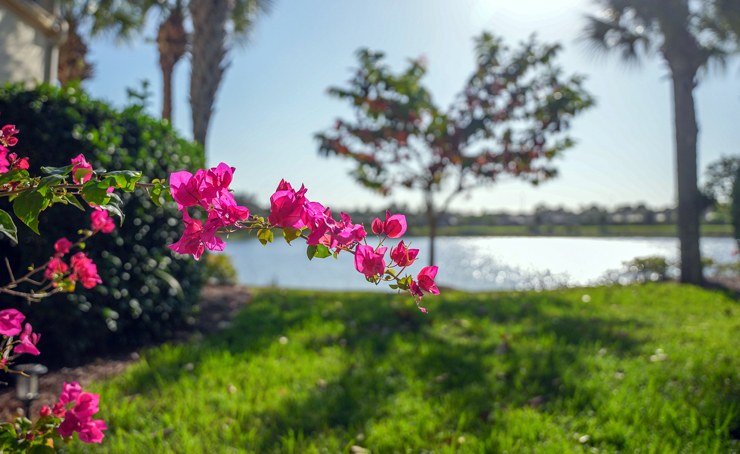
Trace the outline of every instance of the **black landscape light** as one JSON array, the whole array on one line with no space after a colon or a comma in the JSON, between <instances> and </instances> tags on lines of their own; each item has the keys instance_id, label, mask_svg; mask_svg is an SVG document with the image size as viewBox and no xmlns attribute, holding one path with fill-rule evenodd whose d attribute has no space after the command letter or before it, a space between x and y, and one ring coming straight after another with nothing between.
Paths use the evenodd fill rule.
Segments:
<instances>
[{"instance_id":1,"label":"black landscape light","mask_svg":"<svg viewBox=\"0 0 740 454\"><path fill-rule=\"evenodd\" d=\"M48 372L48 368L40 364L20 364L12 367L13 370L19 372L16 376L16 394L18 399L25 404L25 417L30 419L30 408L33 401L39 399L39 376Z\"/></svg>"}]
</instances>

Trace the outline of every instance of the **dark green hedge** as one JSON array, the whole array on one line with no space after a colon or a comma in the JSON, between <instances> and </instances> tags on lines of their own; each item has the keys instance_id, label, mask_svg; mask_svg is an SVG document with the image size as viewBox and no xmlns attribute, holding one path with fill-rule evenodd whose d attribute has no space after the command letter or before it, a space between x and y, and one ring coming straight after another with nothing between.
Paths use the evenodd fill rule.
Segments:
<instances>
[{"instance_id":1,"label":"dark green hedge","mask_svg":"<svg viewBox=\"0 0 740 454\"><path fill-rule=\"evenodd\" d=\"M39 345L42 355L38 360L51 365L73 365L86 360L166 338L190 316L204 280L202 265L190 258L173 253L166 246L178 239L183 231L174 201L160 208L154 205L143 190L137 189L134 194L123 194L125 222L110 235L98 234L88 242L87 252L97 265L103 284L89 291L79 286L75 293L55 295L31 306L0 294L0 306L14 305L27 315L35 330L43 334ZM15 124L19 131L19 143L12 151L30 158L30 172L38 175L40 166L65 166L81 152L96 169L116 170L131 169L144 171L143 182L156 178L167 178L172 171L202 168L204 161L202 148L178 137L170 126L145 114L140 107L130 107L122 111L114 109L102 102L92 100L81 90L41 86L30 91L17 84L0 87L0 124ZM16 272L32 264L43 263L53 251L53 243L62 236L74 240L80 228L90 228L90 210L84 213L70 206L56 204L40 215L40 237L18 221L20 244L16 245L6 238L0 241L0 256L8 256ZM0 282L8 282L7 270L1 266ZM11 212L8 202L0 200L0 208Z\"/></svg>"}]
</instances>

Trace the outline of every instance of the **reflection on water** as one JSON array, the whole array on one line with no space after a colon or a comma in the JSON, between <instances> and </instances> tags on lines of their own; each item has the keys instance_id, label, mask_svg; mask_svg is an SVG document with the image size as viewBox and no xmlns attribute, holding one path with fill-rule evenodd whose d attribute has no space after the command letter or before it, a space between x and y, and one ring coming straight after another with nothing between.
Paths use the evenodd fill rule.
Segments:
<instances>
[{"instance_id":1,"label":"reflection on water","mask_svg":"<svg viewBox=\"0 0 740 454\"><path fill-rule=\"evenodd\" d=\"M439 285L468 291L549 289L564 285L571 286L596 284L608 272L622 268L623 263L637 257L660 255L674 262L678 257L678 241L674 238L587 238L543 237L442 237L436 242L439 271L437 280ZM276 236L275 243L264 247L256 240L229 241L226 251L233 259L242 284L250 286L277 286L292 288L338 290L391 290L384 286L376 287L368 283L354 268L352 254L341 254L337 260L332 258L307 260L304 246L297 244L290 246ZM727 263L735 260L731 253L737 248L732 238L703 238L701 244L702 254L719 263ZM404 238L405 242L421 250L421 259L408 269L415 274L426 265L424 251L429 248L427 238Z\"/></svg>"}]
</instances>

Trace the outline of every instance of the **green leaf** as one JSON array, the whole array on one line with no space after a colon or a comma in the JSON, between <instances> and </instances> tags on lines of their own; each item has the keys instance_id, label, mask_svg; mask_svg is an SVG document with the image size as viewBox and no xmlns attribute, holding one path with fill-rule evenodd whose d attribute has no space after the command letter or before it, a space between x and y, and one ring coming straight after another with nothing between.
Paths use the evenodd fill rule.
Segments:
<instances>
[{"instance_id":1,"label":"green leaf","mask_svg":"<svg viewBox=\"0 0 740 454\"><path fill-rule=\"evenodd\" d=\"M399 287L398 285L392 284L390 286L391 289L398 289Z\"/></svg>"},{"instance_id":2,"label":"green leaf","mask_svg":"<svg viewBox=\"0 0 740 454\"><path fill-rule=\"evenodd\" d=\"M99 207L110 213L118 216L120 220L120 225L123 225L124 218L125 216L124 214L118 205L118 203L108 203L110 204L100 205Z\"/></svg>"},{"instance_id":3,"label":"green leaf","mask_svg":"<svg viewBox=\"0 0 740 454\"><path fill-rule=\"evenodd\" d=\"M38 186L35 188L38 192L45 196L50 186L53 186L66 178L61 175L51 175L41 179Z\"/></svg>"},{"instance_id":4,"label":"green leaf","mask_svg":"<svg viewBox=\"0 0 740 454\"><path fill-rule=\"evenodd\" d=\"M82 190L82 196L85 201L92 205L104 205L110 202L111 198L107 191L113 181L103 180L105 181L99 182L94 180L90 180L84 184Z\"/></svg>"},{"instance_id":5,"label":"green leaf","mask_svg":"<svg viewBox=\"0 0 740 454\"><path fill-rule=\"evenodd\" d=\"M179 282L175 277L168 273L162 270L157 268L153 272L156 276L163 280L172 288L176 291L179 297L184 297L184 293L182 288Z\"/></svg>"},{"instance_id":6,"label":"green leaf","mask_svg":"<svg viewBox=\"0 0 740 454\"><path fill-rule=\"evenodd\" d=\"M28 450L28 454L56 454L56 450L53 448L47 445L43 444L39 445L35 445Z\"/></svg>"},{"instance_id":7,"label":"green leaf","mask_svg":"<svg viewBox=\"0 0 740 454\"><path fill-rule=\"evenodd\" d=\"M68 175L72 170L76 164L72 164L62 167L41 167L41 172L52 175Z\"/></svg>"},{"instance_id":8,"label":"green leaf","mask_svg":"<svg viewBox=\"0 0 740 454\"><path fill-rule=\"evenodd\" d=\"M168 186L161 184L165 181L156 179L153 181L154 187L150 189L150 197L154 204L158 206L162 206L164 202L171 199L171 194Z\"/></svg>"},{"instance_id":9,"label":"green leaf","mask_svg":"<svg viewBox=\"0 0 740 454\"><path fill-rule=\"evenodd\" d=\"M257 236L259 240L265 247L268 242L272 244L273 238L273 233L271 230L265 229L260 229L257 234Z\"/></svg>"},{"instance_id":10,"label":"green leaf","mask_svg":"<svg viewBox=\"0 0 740 454\"><path fill-rule=\"evenodd\" d=\"M283 235L287 243L289 244L294 240L300 237L301 235L301 230L290 227L287 227L283 229Z\"/></svg>"},{"instance_id":11,"label":"green leaf","mask_svg":"<svg viewBox=\"0 0 740 454\"><path fill-rule=\"evenodd\" d=\"M83 207L74 195L70 194L66 194L65 197L69 203L81 210L85 211L84 207Z\"/></svg>"},{"instance_id":12,"label":"green leaf","mask_svg":"<svg viewBox=\"0 0 740 454\"><path fill-rule=\"evenodd\" d=\"M78 182L82 182L84 178L88 175L92 174L94 172L90 169L82 168L78 168L74 173L74 180Z\"/></svg>"},{"instance_id":13,"label":"green leaf","mask_svg":"<svg viewBox=\"0 0 740 454\"><path fill-rule=\"evenodd\" d=\"M29 177L28 171L21 169L14 169L0 175L0 186L8 183L21 181Z\"/></svg>"},{"instance_id":14,"label":"green leaf","mask_svg":"<svg viewBox=\"0 0 740 454\"><path fill-rule=\"evenodd\" d=\"M41 211L45 209L48 205L49 201L44 195L35 190L22 192L14 201L13 208L15 215L35 232L39 235L38 226L38 217Z\"/></svg>"},{"instance_id":15,"label":"green leaf","mask_svg":"<svg viewBox=\"0 0 740 454\"><path fill-rule=\"evenodd\" d=\"M17 228L13 222L11 216L6 212L0 209L0 233L4 234L17 243L18 243L17 234Z\"/></svg>"},{"instance_id":16,"label":"green leaf","mask_svg":"<svg viewBox=\"0 0 740 454\"><path fill-rule=\"evenodd\" d=\"M309 245L307 249L307 255L310 261L311 260L312 260L315 255L317 251L317 246L315 245Z\"/></svg>"},{"instance_id":17,"label":"green leaf","mask_svg":"<svg viewBox=\"0 0 740 454\"><path fill-rule=\"evenodd\" d=\"M316 250L315 257L320 258L325 258L331 256L332 254L328 247L324 245L318 245Z\"/></svg>"},{"instance_id":18,"label":"green leaf","mask_svg":"<svg viewBox=\"0 0 740 454\"><path fill-rule=\"evenodd\" d=\"M115 171L104 174L107 179L111 177L115 180L116 186L122 189L126 192L132 192L135 188L136 183L142 176L142 172L138 171L124 170L122 171Z\"/></svg>"}]
</instances>

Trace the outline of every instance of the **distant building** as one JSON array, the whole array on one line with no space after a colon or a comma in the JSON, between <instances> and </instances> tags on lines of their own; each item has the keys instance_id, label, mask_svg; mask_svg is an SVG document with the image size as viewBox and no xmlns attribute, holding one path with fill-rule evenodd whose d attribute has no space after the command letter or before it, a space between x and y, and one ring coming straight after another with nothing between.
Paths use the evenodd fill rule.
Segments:
<instances>
[{"instance_id":1,"label":"distant building","mask_svg":"<svg viewBox=\"0 0 740 454\"><path fill-rule=\"evenodd\" d=\"M0 84L7 81L32 83L41 82L51 83L56 81L59 47L66 37L67 25L59 16L59 0L0 0Z\"/></svg>"}]
</instances>

